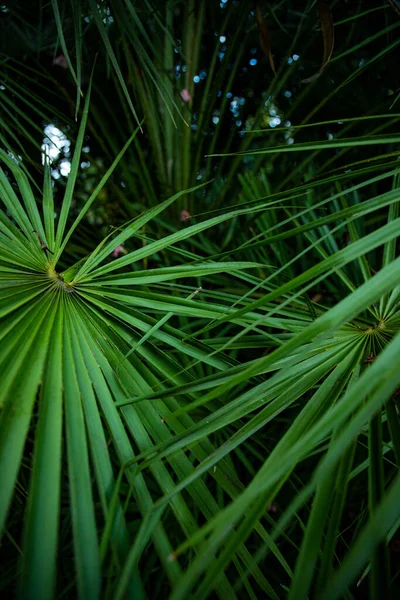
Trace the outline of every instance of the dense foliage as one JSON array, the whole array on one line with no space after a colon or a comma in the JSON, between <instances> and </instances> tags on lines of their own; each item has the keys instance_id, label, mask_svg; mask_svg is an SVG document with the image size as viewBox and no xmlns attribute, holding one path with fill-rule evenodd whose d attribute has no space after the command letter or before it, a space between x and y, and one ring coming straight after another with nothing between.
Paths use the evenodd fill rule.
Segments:
<instances>
[{"instance_id":1,"label":"dense foliage","mask_svg":"<svg viewBox=\"0 0 400 600\"><path fill-rule=\"evenodd\" d=\"M227 0L81 0L41 2L10 1L0 4L0 382L0 528L2 532L0 585L3 595L44 600L53 598L270 599L394 597L399 590L400 460L399 391L400 387L399 124L399 7L397 2L262 2Z\"/></svg>"}]
</instances>

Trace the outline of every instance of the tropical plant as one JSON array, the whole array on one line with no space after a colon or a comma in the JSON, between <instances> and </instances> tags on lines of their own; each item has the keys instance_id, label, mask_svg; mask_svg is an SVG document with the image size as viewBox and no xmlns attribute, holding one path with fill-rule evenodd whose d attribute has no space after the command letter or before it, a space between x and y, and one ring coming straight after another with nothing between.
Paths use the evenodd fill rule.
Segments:
<instances>
[{"instance_id":1,"label":"tropical plant","mask_svg":"<svg viewBox=\"0 0 400 600\"><path fill-rule=\"evenodd\" d=\"M395 72L398 18L387 2L363 10L332 2L333 19L324 2L310 3L300 12L292 2L254 3L78 1L21 7L18 2L1 5L0 26L11 47L3 48L1 103L0 238L0 527L3 532L0 589L23 598L273 598L327 598L388 597L396 588L400 485L399 362L400 302L398 240L400 204ZM51 54L69 79L62 81L45 64ZM359 93L366 76L382 84L369 86L368 98ZM44 92L51 82L61 95ZM259 81L247 71L261 68ZM313 65L313 50L323 44Z\"/></svg>"}]
</instances>

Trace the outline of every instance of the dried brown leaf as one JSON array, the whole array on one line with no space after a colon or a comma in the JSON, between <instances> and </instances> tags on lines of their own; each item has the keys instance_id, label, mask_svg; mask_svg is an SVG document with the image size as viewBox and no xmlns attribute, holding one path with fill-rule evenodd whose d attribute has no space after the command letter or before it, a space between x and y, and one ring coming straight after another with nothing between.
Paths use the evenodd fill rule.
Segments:
<instances>
[{"instance_id":1,"label":"dried brown leaf","mask_svg":"<svg viewBox=\"0 0 400 600\"><path fill-rule=\"evenodd\" d=\"M267 58L270 66L274 74L276 74L276 71L270 43L269 38L269 34L267 25L262 13L259 2L256 2L255 9L255 15L259 30L260 45L262 50L264 54Z\"/></svg>"},{"instance_id":2,"label":"dried brown leaf","mask_svg":"<svg viewBox=\"0 0 400 600\"><path fill-rule=\"evenodd\" d=\"M323 36L324 50L323 61L319 71L310 77L301 81L301 83L308 83L313 81L321 75L328 63L332 55L334 47L334 27L332 15L328 2L322 1L317 1L317 8Z\"/></svg>"}]
</instances>

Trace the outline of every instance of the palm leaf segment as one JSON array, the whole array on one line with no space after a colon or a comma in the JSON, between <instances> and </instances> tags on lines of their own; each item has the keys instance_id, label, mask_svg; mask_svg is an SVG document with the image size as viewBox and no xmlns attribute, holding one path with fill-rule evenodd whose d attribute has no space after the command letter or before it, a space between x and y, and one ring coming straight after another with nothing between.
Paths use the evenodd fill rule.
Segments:
<instances>
[{"instance_id":1,"label":"palm leaf segment","mask_svg":"<svg viewBox=\"0 0 400 600\"><path fill-rule=\"evenodd\" d=\"M260 267L255 263L194 261L192 265L142 271L125 270L143 258L250 209L242 209L187 228L108 263L109 254L177 198L178 194L134 220L112 239L105 239L84 262L58 274L56 264L68 241L135 134L133 134L73 224L66 230L88 111L88 95L63 205L55 228L51 181L46 170L41 214L25 174L7 153L0 156L18 184L20 199L4 172L0 172L0 192L6 209L0 213L0 366L2 374L0 431L1 527L5 527L32 427L35 435L24 530L22 570L19 585L23 596L53 598L62 496L62 464L66 455L69 503L76 570L76 584L80 598L98 597L104 584L105 558L110 556L116 583L111 593L121 599L127 590L139 593L142 586L135 567L147 543L152 540L174 591L173 599L183 598L197 584L199 599L215 589L221 597L236 597L224 570L231 561L240 563L269 597L278 597L256 562L263 556L252 556L244 543L253 530L293 580L293 590L310 585L311 574L304 578L303 565L317 560L317 553L310 558L306 544L302 547L294 575L274 541L288 523L278 523L271 538L265 527L265 508L290 477L298 462L313 453L320 443L329 440L329 448L286 519L293 515L312 493L316 495L304 538L321 531L321 518L332 508L337 520L327 528L327 557L334 553L341 498L324 493L322 483L334 485L337 465L341 465L337 483L345 494L353 458L352 444L372 414L380 414L381 408L400 383L398 367L398 289L394 284L400 273L399 259L392 260L398 227L397 218L312 268L297 278L279 287L246 274L246 269ZM189 276L198 277L229 272L265 291L264 297L237 307L140 291L138 287ZM309 401L246 489L226 457L262 429L273 418L309 392ZM304 295L309 287L353 261L359 261L365 273L364 252L385 243L383 270L330 310L311 311ZM211 321L204 331L227 322L240 327L240 333L228 342L221 339L217 353L214 346L184 339L184 334L166 323L172 313ZM394 497L398 486L398 476L385 498L381 481L378 496L371 500L371 518L359 537L375 544L388 533L395 519ZM220 351L254 331L276 351L246 364L236 364ZM207 364L212 374L197 380L165 353L166 346L185 354L196 364ZM144 520L133 541L123 506L130 499ZM179 553L193 545L197 555L184 575L173 551L184 536ZM231 501L222 512L203 477L208 473ZM333 579L338 595L354 572L350 557ZM168 534L161 517L169 505L183 535ZM371 427L371 455L379 466L384 458L374 444L381 428L380 415ZM215 447L209 438L211 434L235 423L231 438ZM389 407L387 416L395 443L398 433L397 414ZM356 317L368 309L377 322L372 328ZM187 413L199 407L207 412L205 419L195 420ZM377 537L373 528L384 506L386 516ZM200 529L192 513L199 510L208 522ZM146 308L165 315L161 323L147 314ZM384 201L390 206L397 198L389 193ZM147 472L162 493L154 493ZM206 578L199 580L204 564L208 569ZM370 477L380 477L374 467Z\"/></svg>"},{"instance_id":2,"label":"palm leaf segment","mask_svg":"<svg viewBox=\"0 0 400 600\"><path fill-rule=\"evenodd\" d=\"M169 327L168 333L160 331L156 321L137 312L134 306L150 305L143 293L133 294L128 290L138 286L191 276L200 277L258 266L252 263L197 262L194 266L180 266L144 272L137 271L109 277L108 273L130 265L153 253L226 219L222 217L189 228L110 263L100 265L115 249L176 199L178 194L139 217L111 240L106 240L84 261L62 273L57 273L57 262L70 237L133 138L134 133L69 230L65 232L78 167L89 100L88 93L69 180L56 230L50 174L46 169L41 214L26 176L13 157L1 150L1 158L18 185L21 201L4 171L0 170L1 196L5 209L1 211L0 234L1 371L2 375L0 438L2 492L0 504L0 522L3 530L12 501L30 428L34 427L35 438L24 533L24 550L20 588L23 596L53 597L62 491L62 454L66 452L77 586L80 597L98 597L101 585L101 564L111 547L116 564L121 565L128 554L130 538L119 497L113 495L118 473L112 464L116 454L119 465L130 465L137 452L147 452L157 442L167 442L173 436L162 420L180 406L175 402L149 403L144 412L140 405L118 409L116 403L151 392L158 378L177 384L189 383L190 378L174 374L181 369L154 345L142 344L144 336L152 336L175 349L185 347L185 354L220 370L229 367L223 359L210 357L201 343L182 344L183 334ZM124 470L140 513L147 515L153 506L152 496L142 475L133 466ZM172 581L177 581L180 575L179 565L166 562L173 549L161 523L155 528L154 541ZM217 512L217 504L201 480L190 486L192 496L207 516ZM179 493L172 502L173 510L186 535L194 532L194 518ZM177 313L197 315L195 303L190 301L175 305L169 297L161 296L151 302L156 310L171 309ZM165 492L173 490L173 477L161 463L154 469L154 478ZM181 452L172 467L180 478L191 473L191 462ZM95 500L100 502L105 526L103 538L99 539ZM140 348L138 356L124 357L132 343ZM183 425L176 420L172 430L182 433ZM205 457L205 450L198 450L199 458ZM209 305L204 313L214 315ZM92 483L93 474L96 481L95 492ZM194 425L186 416L186 424ZM108 449L110 438L113 452Z\"/></svg>"}]
</instances>

